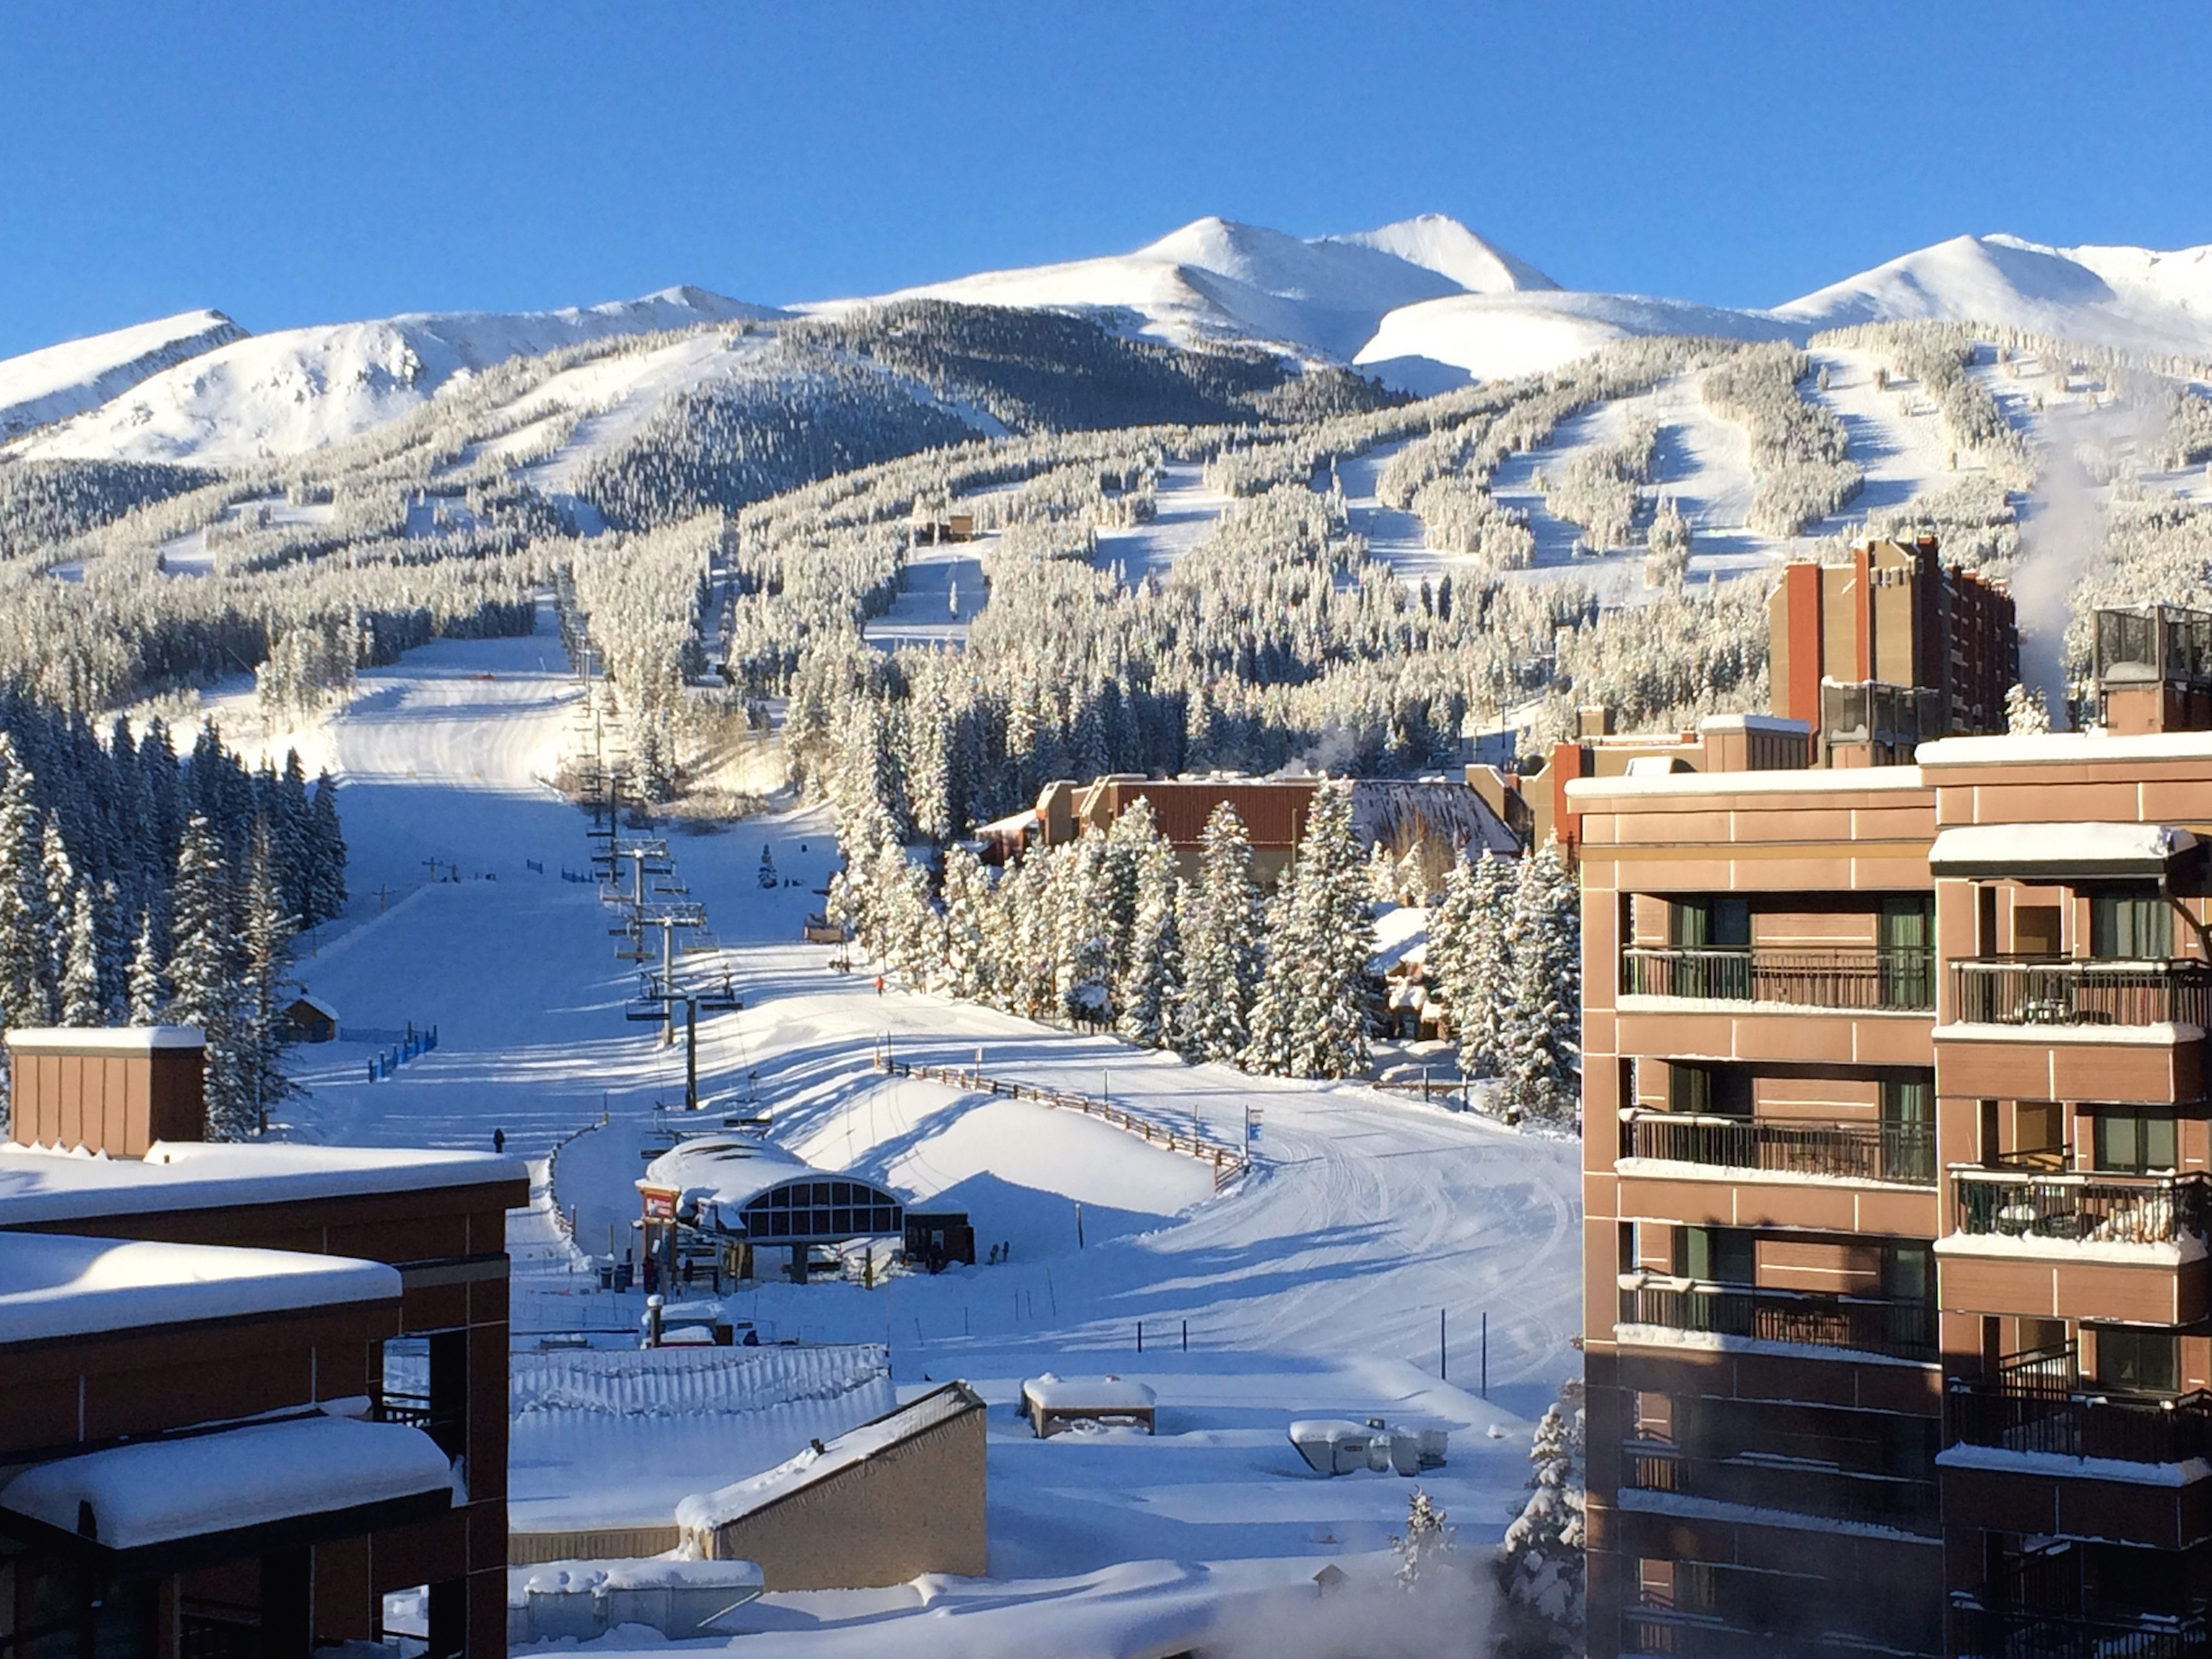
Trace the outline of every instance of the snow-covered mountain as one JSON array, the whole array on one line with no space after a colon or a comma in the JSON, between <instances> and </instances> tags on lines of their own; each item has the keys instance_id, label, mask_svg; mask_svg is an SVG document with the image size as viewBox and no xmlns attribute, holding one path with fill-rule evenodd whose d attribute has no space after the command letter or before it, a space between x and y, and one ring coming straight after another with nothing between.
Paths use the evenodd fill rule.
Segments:
<instances>
[{"instance_id":1,"label":"snow-covered mountain","mask_svg":"<svg viewBox=\"0 0 2212 1659\"><path fill-rule=\"evenodd\" d=\"M219 311L206 310L187 313L41 349L0 361L0 440L95 408L170 366L246 336L246 331Z\"/></svg>"},{"instance_id":2,"label":"snow-covered mountain","mask_svg":"<svg viewBox=\"0 0 2212 1659\"><path fill-rule=\"evenodd\" d=\"M1822 329L1877 319L1939 318L2024 327L2088 342L2212 358L2212 246L2163 253L2133 247L2055 248L2004 235L1964 236L1907 255L1769 310L1723 308L1685 300L1573 291L1452 219L1432 213L1360 232L1306 239L1218 218L1203 218L1129 254L982 273L864 298L814 302L783 312L685 286L617 304L531 314L422 314L248 336L218 312L192 313L0 361L0 439L13 455L230 463L299 453L369 429L412 408L459 377L508 359L605 336L697 327L739 319L843 314L883 301L921 298L1082 314L1120 332L1185 343L1255 344L1295 356L1353 364L1411 391L1547 370L1622 336L1682 333L1803 340Z\"/></svg>"},{"instance_id":3,"label":"snow-covered mountain","mask_svg":"<svg viewBox=\"0 0 2212 1659\"><path fill-rule=\"evenodd\" d=\"M846 310L861 304L914 298L1121 314L1112 319L1137 331L1181 342L1223 340L1261 343L1345 361L1357 353L1389 313L1402 306L1457 293L1552 286L1542 273L1492 247L1455 220L1432 215L1350 236L1306 239L1218 218L1202 218L1130 254L975 275L858 301L830 302L820 310Z\"/></svg>"},{"instance_id":4,"label":"snow-covered mountain","mask_svg":"<svg viewBox=\"0 0 2212 1659\"><path fill-rule=\"evenodd\" d=\"M680 286L634 300L546 312L411 314L383 320L294 329L248 337L231 324L232 337L138 380L121 395L31 437L16 452L37 457L188 461L221 465L301 452L361 433L422 404L457 375L475 372L515 356L537 355L580 342L788 314ZM0 363L0 386L20 362Z\"/></svg>"},{"instance_id":5,"label":"snow-covered mountain","mask_svg":"<svg viewBox=\"0 0 2212 1659\"><path fill-rule=\"evenodd\" d=\"M2165 253L2128 246L2058 248L2005 235L1962 236L1900 257L1775 308L1773 315L1796 326L1818 329L1873 321L1936 318L2015 326L2085 342L2134 349L2212 355L2212 244Z\"/></svg>"}]
</instances>

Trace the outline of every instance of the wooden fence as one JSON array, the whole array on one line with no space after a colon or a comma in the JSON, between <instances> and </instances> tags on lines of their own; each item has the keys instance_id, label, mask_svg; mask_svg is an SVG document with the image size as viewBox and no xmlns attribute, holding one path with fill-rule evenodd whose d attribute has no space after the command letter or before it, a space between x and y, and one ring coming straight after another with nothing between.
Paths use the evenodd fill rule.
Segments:
<instances>
[{"instance_id":1,"label":"wooden fence","mask_svg":"<svg viewBox=\"0 0 2212 1659\"><path fill-rule=\"evenodd\" d=\"M1074 1111L1102 1120L1152 1145L1195 1158L1212 1167L1215 1191L1246 1172L1249 1166L1244 1151L1190 1130L1174 1129L1088 1095L989 1077L975 1068L919 1064L893 1057L878 1048L873 1055L874 1069L896 1076L908 1076L969 1092L1036 1101L1054 1109Z\"/></svg>"}]
</instances>

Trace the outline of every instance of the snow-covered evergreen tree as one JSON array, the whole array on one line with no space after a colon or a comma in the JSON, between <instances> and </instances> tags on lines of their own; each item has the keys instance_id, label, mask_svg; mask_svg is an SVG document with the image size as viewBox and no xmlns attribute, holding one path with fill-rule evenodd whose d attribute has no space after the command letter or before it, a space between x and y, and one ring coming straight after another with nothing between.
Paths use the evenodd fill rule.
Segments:
<instances>
[{"instance_id":1,"label":"snow-covered evergreen tree","mask_svg":"<svg viewBox=\"0 0 2212 1659\"><path fill-rule=\"evenodd\" d=\"M1305 834L1270 912L1264 977L1254 1004L1244 1063L1251 1070L1299 1077L1345 1077L1364 1071L1369 1060L1369 964L1373 953L1374 932L1365 870L1354 830L1349 788L1326 783L1315 794Z\"/></svg>"},{"instance_id":2,"label":"snow-covered evergreen tree","mask_svg":"<svg viewBox=\"0 0 2212 1659\"><path fill-rule=\"evenodd\" d=\"M62 970L59 990L59 1022L65 1026L95 1027L106 1025L108 1011L101 998L99 977L99 946L95 902L87 884L79 883L70 897Z\"/></svg>"},{"instance_id":3,"label":"snow-covered evergreen tree","mask_svg":"<svg viewBox=\"0 0 2212 1659\"><path fill-rule=\"evenodd\" d=\"M1260 974L1261 910L1252 875L1251 848L1243 825L1232 806L1225 801L1211 813L1201 836L1199 872L1177 915L1184 958L1184 982L1175 1012L1175 1046L1190 1058L1213 1061L1233 1060L1250 1042L1250 1017Z\"/></svg>"},{"instance_id":4,"label":"snow-covered evergreen tree","mask_svg":"<svg viewBox=\"0 0 2212 1659\"><path fill-rule=\"evenodd\" d=\"M1454 945L1450 970L1453 978L1447 993L1451 1002L1453 1028L1461 1073L1470 1078L1497 1075L1503 1069L1502 1034L1513 991L1510 929L1520 864L1496 857L1486 848L1471 867L1466 897L1467 912Z\"/></svg>"},{"instance_id":5,"label":"snow-covered evergreen tree","mask_svg":"<svg viewBox=\"0 0 2212 1659\"><path fill-rule=\"evenodd\" d=\"M295 987L287 976L294 921L284 910L281 883L267 829L257 829L250 852L241 929L241 977L236 1017L240 1115L249 1117L257 1132L266 1129L269 1109L300 1092L284 1073L282 1062L295 1037L286 1010Z\"/></svg>"},{"instance_id":6,"label":"snow-covered evergreen tree","mask_svg":"<svg viewBox=\"0 0 2212 1659\"><path fill-rule=\"evenodd\" d=\"M1504 1566L1508 1595L1542 1614L1571 1640L1583 1625L1585 1523L1584 1420L1581 1382L1575 1379L1563 1385L1559 1401L1549 1409L1533 1431L1528 1498L1521 1514L1509 1526L1504 1538Z\"/></svg>"},{"instance_id":7,"label":"snow-covered evergreen tree","mask_svg":"<svg viewBox=\"0 0 2212 1659\"><path fill-rule=\"evenodd\" d=\"M944 994L971 999L991 999L995 965L987 932L992 900L989 878L979 860L968 848L957 844L946 849L942 884L943 949L941 970L933 985Z\"/></svg>"},{"instance_id":8,"label":"snow-covered evergreen tree","mask_svg":"<svg viewBox=\"0 0 2212 1659\"><path fill-rule=\"evenodd\" d=\"M167 971L174 990L168 1017L175 1024L200 1028L205 1040L205 1086L210 1139L240 1140L254 1132L258 1123L244 1092L239 1042L239 963L229 879L220 842L205 815L195 812L185 827L180 849L174 900L174 943Z\"/></svg>"},{"instance_id":9,"label":"snow-covered evergreen tree","mask_svg":"<svg viewBox=\"0 0 2212 1659\"><path fill-rule=\"evenodd\" d=\"M38 1026L52 1023L51 919L47 913L42 823L33 795L33 775L21 763L9 735L0 731L0 1015L10 1026Z\"/></svg>"},{"instance_id":10,"label":"snow-covered evergreen tree","mask_svg":"<svg viewBox=\"0 0 2212 1659\"><path fill-rule=\"evenodd\" d=\"M757 873L757 885L764 889L773 889L779 886L780 880L773 858L772 849L764 843Z\"/></svg>"},{"instance_id":11,"label":"snow-covered evergreen tree","mask_svg":"<svg viewBox=\"0 0 2212 1659\"><path fill-rule=\"evenodd\" d=\"M1395 1579L1401 1589L1413 1591L1453 1548L1452 1535L1447 1525L1448 1513L1436 1505L1423 1488L1416 1485L1410 1496L1405 1532L1392 1535L1390 1542L1398 1559Z\"/></svg>"},{"instance_id":12,"label":"snow-covered evergreen tree","mask_svg":"<svg viewBox=\"0 0 2212 1659\"><path fill-rule=\"evenodd\" d=\"M1120 1031L1127 1038L1144 1047L1166 1047L1172 1042L1174 1016L1182 991L1183 962L1177 920L1177 884L1174 853L1165 838L1154 833L1138 858L1135 888L1135 909L1127 962L1117 989Z\"/></svg>"},{"instance_id":13,"label":"snow-covered evergreen tree","mask_svg":"<svg viewBox=\"0 0 2212 1659\"><path fill-rule=\"evenodd\" d=\"M154 920L148 913L142 910L135 936L128 977L127 1014L130 1025L149 1026L161 1023L169 995L163 975L163 961Z\"/></svg>"},{"instance_id":14,"label":"snow-covered evergreen tree","mask_svg":"<svg viewBox=\"0 0 2212 1659\"><path fill-rule=\"evenodd\" d=\"M1054 853L1052 861L1053 955L1055 966L1058 1014L1073 1022L1104 1025L1114 1017L1113 989L1112 885L1107 838L1086 834Z\"/></svg>"},{"instance_id":15,"label":"snow-covered evergreen tree","mask_svg":"<svg viewBox=\"0 0 2212 1659\"><path fill-rule=\"evenodd\" d=\"M2005 708L2009 735L2046 735L2050 729L2050 716L2046 698L2041 689L2016 683L2008 689L2005 699Z\"/></svg>"},{"instance_id":16,"label":"snow-covered evergreen tree","mask_svg":"<svg viewBox=\"0 0 2212 1659\"><path fill-rule=\"evenodd\" d=\"M1507 1115L1565 1124L1573 1121L1579 1106L1579 908L1578 889L1553 841L1521 862L1507 939L1512 986L1499 1032L1503 1081L1496 1098Z\"/></svg>"},{"instance_id":17,"label":"snow-covered evergreen tree","mask_svg":"<svg viewBox=\"0 0 2212 1659\"><path fill-rule=\"evenodd\" d=\"M347 853L337 811L337 784L326 770L316 779L305 837L310 874L307 884L313 897L310 905L302 914L303 923L310 926L340 914L348 897L345 877Z\"/></svg>"}]
</instances>

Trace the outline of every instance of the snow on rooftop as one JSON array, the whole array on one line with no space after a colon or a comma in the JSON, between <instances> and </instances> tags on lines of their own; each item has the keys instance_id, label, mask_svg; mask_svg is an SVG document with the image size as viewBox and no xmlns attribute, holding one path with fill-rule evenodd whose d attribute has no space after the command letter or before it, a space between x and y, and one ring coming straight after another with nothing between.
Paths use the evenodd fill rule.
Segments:
<instances>
[{"instance_id":1,"label":"snow on rooftop","mask_svg":"<svg viewBox=\"0 0 2212 1659\"><path fill-rule=\"evenodd\" d=\"M1022 1383L1024 1400L1050 1410L1133 1411L1152 1409L1156 1403L1156 1392L1150 1386L1115 1375L1094 1378L1063 1378L1048 1372Z\"/></svg>"},{"instance_id":2,"label":"snow on rooftop","mask_svg":"<svg viewBox=\"0 0 2212 1659\"><path fill-rule=\"evenodd\" d=\"M4 1037L8 1049L26 1053L145 1054L157 1050L192 1050L204 1047L204 1035L200 1028L189 1026L156 1026L113 1027L25 1027L7 1029Z\"/></svg>"},{"instance_id":3,"label":"snow on rooftop","mask_svg":"<svg viewBox=\"0 0 2212 1659\"><path fill-rule=\"evenodd\" d=\"M676 1506L677 1525L694 1532L711 1532L971 1411L982 1411L982 1401L963 1383L954 1381L890 1412L806 1449L774 1468L717 1490L689 1496Z\"/></svg>"},{"instance_id":4,"label":"snow on rooftop","mask_svg":"<svg viewBox=\"0 0 2212 1659\"><path fill-rule=\"evenodd\" d=\"M529 1167L520 1159L472 1152L289 1145L156 1141L142 1159L118 1159L0 1142L0 1227L19 1227L129 1211L202 1209L501 1183L527 1183Z\"/></svg>"},{"instance_id":5,"label":"snow on rooftop","mask_svg":"<svg viewBox=\"0 0 2212 1659\"><path fill-rule=\"evenodd\" d=\"M96 1542L110 1549L129 1549L451 1489L454 1476L447 1458L425 1432L409 1426L325 1417L246 1426L210 1434L145 1441L33 1466L0 1488L0 1506L70 1532L80 1532L81 1505L89 1505Z\"/></svg>"},{"instance_id":6,"label":"snow on rooftop","mask_svg":"<svg viewBox=\"0 0 2212 1659\"><path fill-rule=\"evenodd\" d=\"M1956 825L1939 831L1932 846L1929 864L1938 874L2026 876L2076 873L2160 875L2172 859L2196 848L2198 839L2187 830L2151 823L2068 822Z\"/></svg>"},{"instance_id":7,"label":"snow on rooftop","mask_svg":"<svg viewBox=\"0 0 2212 1659\"><path fill-rule=\"evenodd\" d=\"M1919 744L1915 754L1919 767L1936 769L1953 766L2017 764L2059 762L2075 763L2212 760L2212 732L2194 731L2117 735L2098 727L2082 731L1945 738Z\"/></svg>"},{"instance_id":8,"label":"snow on rooftop","mask_svg":"<svg viewBox=\"0 0 2212 1659\"><path fill-rule=\"evenodd\" d=\"M32 1342L166 1324L399 1298L402 1283L396 1269L379 1263L292 1251L0 1232L0 1342Z\"/></svg>"},{"instance_id":9,"label":"snow on rooftop","mask_svg":"<svg viewBox=\"0 0 2212 1659\"><path fill-rule=\"evenodd\" d=\"M1721 793L1902 792L1929 787L1917 765L1843 769L1757 770L1675 773L1662 775L1588 777L1568 780L1565 786L1570 801L1583 801L1600 796L1682 796Z\"/></svg>"}]
</instances>

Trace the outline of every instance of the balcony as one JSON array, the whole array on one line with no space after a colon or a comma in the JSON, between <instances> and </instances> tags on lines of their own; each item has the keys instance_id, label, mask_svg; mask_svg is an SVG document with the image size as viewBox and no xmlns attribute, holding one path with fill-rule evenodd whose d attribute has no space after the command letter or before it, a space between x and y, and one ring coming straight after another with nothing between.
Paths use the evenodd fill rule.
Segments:
<instances>
[{"instance_id":1,"label":"balcony","mask_svg":"<svg viewBox=\"0 0 2212 1659\"><path fill-rule=\"evenodd\" d=\"M2171 1243L2204 1234L2206 1215L2206 1184L2202 1175L2128 1175L2113 1172L2050 1173L1954 1165L1950 1170L1956 1196L1955 1228L1963 1234L2099 1243Z\"/></svg>"},{"instance_id":2,"label":"balcony","mask_svg":"<svg viewBox=\"0 0 2212 1659\"><path fill-rule=\"evenodd\" d=\"M2024 1375L2001 1372L1996 1379L1973 1382L1953 1381L1949 1390L1950 1435L1954 1443L2020 1452L2149 1465L2175 1465L2192 1458L2212 1457L2212 1397L2200 1391L2174 1398L2108 1393L2066 1375Z\"/></svg>"},{"instance_id":3,"label":"balcony","mask_svg":"<svg viewBox=\"0 0 2212 1659\"><path fill-rule=\"evenodd\" d=\"M2212 1654L2203 1616L2102 1616L2006 1607L1984 1607L1960 1598L1952 1607L1954 1650L1964 1659L2206 1659Z\"/></svg>"},{"instance_id":4,"label":"balcony","mask_svg":"<svg viewBox=\"0 0 2212 1659\"><path fill-rule=\"evenodd\" d=\"M1941 1653L1940 1641L1928 1648L1788 1628L1750 1628L1713 1615L1634 1605L1622 1610L1620 1652L1622 1655L1649 1656L1653 1659L1774 1659L1777 1654L1833 1655L1840 1659L1892 1659L1900 1654Z\"/></svg>"},{"instance_id":5,"label":"balcony","mask_svg":"<svg viewBox=\"0 0 2212 1659\"><path fill-rule=\"evenodd\" d=\"M1636 1273L1622 1275L1620 1324L1861 1352L1914 1361L1928 1361L1937 1357L1937 1320L1933 1305L1790 1291L1763 1287L1725 1285Z\"/></svg>"},{"instance_id":6,"label":"balcony","mask_svg":"<svg viewBox=\"0 0 2212 1659\"><path fill-rule=\"evenodd\" d=\"M2212 967L2202 961L2102 961L2039 955L1978 957L1952 962L1958 1022L1973 1024L2074 1026L2139 1026L2172 1024L2205 1026L2212 1006Z\"/></svg>"},{"instance_id":7,"label":"balcony","mask_svg":"<svg viewBox=\"0 0 2212 1659\"><path fill-rule=\"evenodd\" d=\"M1919 948L1633 947L1623 951L1622 994L1757 1003L1854 1011L1925 1011L1934 1008L1934 962L1932 951Z\"/></svg>"},{"instance_id":8,"label":"balcony","mask_svg":"<svg viewBox=\"0 0 2212 1659\"><path fill-rule=\"evenodd\" d=\"M1636 1158L1695 1164L1722 1169L1777 1172L1932 1187L1936 1184L1933 1127L1853 1122L1765 1121L1709 1115L1635 1111L1624 1114L1629 1129L1627 1151Z\"/></svg>"},{"instance_id":9,"label":"balcony","mask_svg":"<svg viewBox=\"0 0 2212 1659\"><path fill-rule=\"evenodd\" d=\"M1631 1446L1624 1450L1622 1488L1673 1494L1711 1501L1932 1534L1938 1527L1937 1482L1843 1470L1829 1465L1780 1457L1763 1459L1755 1455L1720 1458L1681 1456L1673 1448Z\"/></svg>"}]
</instances>

